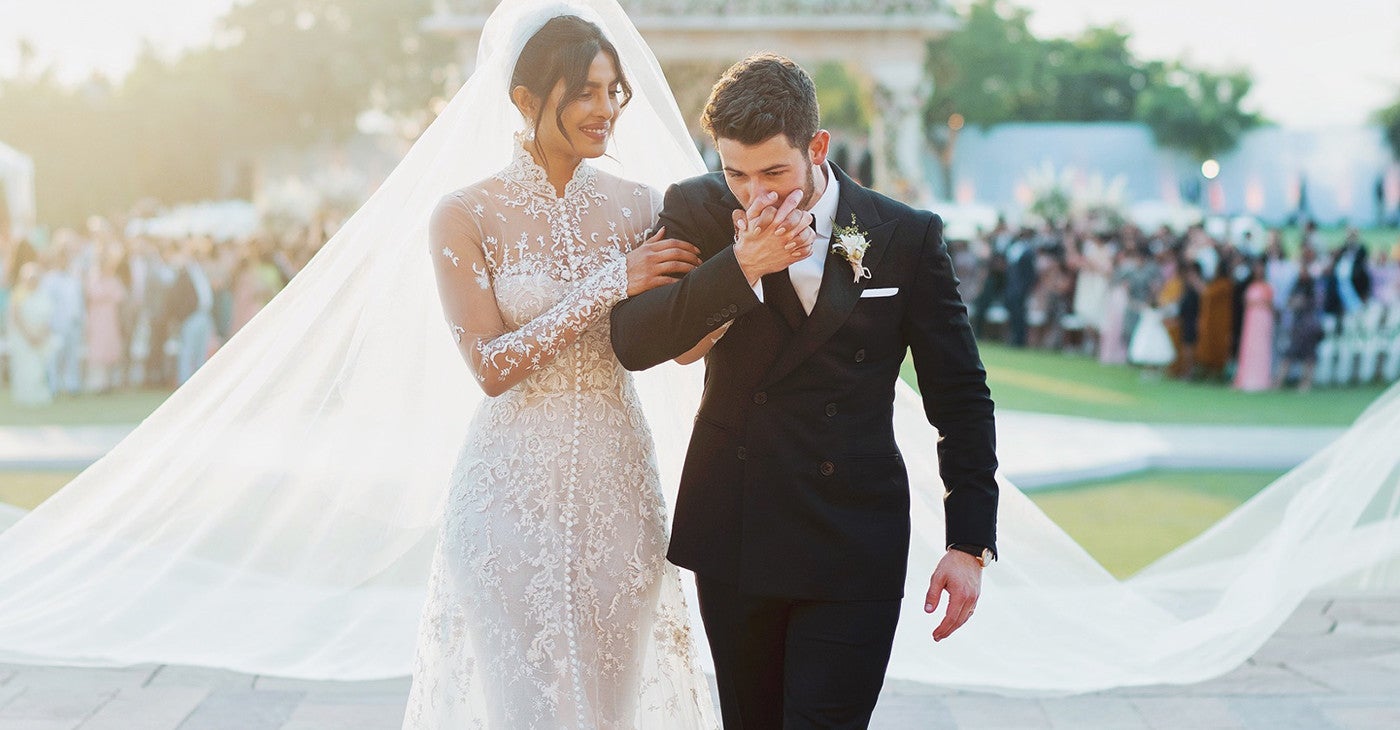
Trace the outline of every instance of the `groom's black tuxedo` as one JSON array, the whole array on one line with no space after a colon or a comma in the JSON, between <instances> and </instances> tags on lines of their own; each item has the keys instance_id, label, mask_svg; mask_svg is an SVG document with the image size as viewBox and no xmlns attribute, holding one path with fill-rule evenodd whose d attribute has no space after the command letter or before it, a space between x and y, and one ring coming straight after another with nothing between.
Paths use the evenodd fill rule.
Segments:
<instances>
[{"instance_id":1,"label":"groom's black tuxedo","mask_svg":"<svg viewBox=\"0 0 1400 730\"><path fill-rule=\"evenodd\" d=\"M839 186L836 225L850 225L852 215L871 243L863 261L871 275L855 283L849 262L829 253L815 304L806 318L787 278L764 277L765 305L750 287L733 253L732 211L741 207L718 172L671 186L659 219L669 236L697 245L705 262L674 284L651 290L615 306L611 316L613 348L625 368L641 370L682 354L726 321L733 324L706 356L705 386L679 488L669 559L695 572L700 606L712 651L726 729L865 728L880 692L898 618L909 551L909 486L892 427L894 388L907 352L911 350L927 416L943 437L937 448L946 489L947 541L994 548L996 504L993 405L937 217L861 188L832 164Z\"/></svg>"},{"instance_id":2,"label":"groom's black tuxedo","mask_svg":"<svg viewBox=\"0 0 1400 730\"><path fill-rule=\"evenodd\" d=\"M904 588L910 527L907 477L892 429L893 393L907 350L911 349L927 417L943 436L937 448L946 489L947 542L994 547L996 503L993 404L942 236L941 219L860 187L832 164L840 192L836 225L850 225L852 214L871 242L864 263L872 275L854 283L851 265L837 254L829 254L815 307L796 332L750 288L734 256L731 212L741 207L718 172L683 181L667 190L660 220L669 237L696 244L705 263L674 284L649 291L618 304L610 318L615 353L627 369L642 370L682 354L727 320L734 323L706 357L705 386L680 484L669 555L673 563L757 595L837 601L899 598Z\"/></svg>"}]
</instances>

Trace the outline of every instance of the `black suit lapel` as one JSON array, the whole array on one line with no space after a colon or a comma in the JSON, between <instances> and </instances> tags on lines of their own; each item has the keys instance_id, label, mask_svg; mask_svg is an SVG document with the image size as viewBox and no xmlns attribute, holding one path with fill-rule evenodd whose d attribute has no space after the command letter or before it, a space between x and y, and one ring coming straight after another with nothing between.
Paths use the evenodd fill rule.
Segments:
<instances>
[{"instance_id":1,"label":"black suit lapel","mask_svg":"<svg viewBox=\"0 0 1400 730\"><path fill-rule=\"evenodd\" d=\"M851 313L870 279L866 276L856 283L851 264L841 255L832 251L830 244L817 299L810 315L790 340L765 378L765 386L786 375L818 349L837 331ZM832 170L841 187L835 222L835 226L850 226L853 215L859 229L865 232L870 243L863 260L864 267L873 272L889 245L898 221L882 221L870 200L869 192L858 185L833 164Z\"/></svg>"}]
</instances>

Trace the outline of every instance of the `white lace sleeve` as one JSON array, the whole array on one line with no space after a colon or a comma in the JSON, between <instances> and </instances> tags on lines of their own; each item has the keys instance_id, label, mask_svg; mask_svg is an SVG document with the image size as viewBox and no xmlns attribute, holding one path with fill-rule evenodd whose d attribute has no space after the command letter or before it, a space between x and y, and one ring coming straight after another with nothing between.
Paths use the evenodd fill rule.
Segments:
<instances>
[{"instance_id":1,"label":"white lace sleeve","mask_svg":"<svg viewBox=\"0 0 1400 730\"><path fill-rule=\"evenodd\" d=\"M463 356L487 395L497 396L547 364L627 295L626 257L618 250L602 266L580 281L554 306L514 331L507 327L498 307L481 240L481 228L472 211L456 196L448 196L436 207L430 225L430 242L444 315Z\"/></svg>"}]
</instances>

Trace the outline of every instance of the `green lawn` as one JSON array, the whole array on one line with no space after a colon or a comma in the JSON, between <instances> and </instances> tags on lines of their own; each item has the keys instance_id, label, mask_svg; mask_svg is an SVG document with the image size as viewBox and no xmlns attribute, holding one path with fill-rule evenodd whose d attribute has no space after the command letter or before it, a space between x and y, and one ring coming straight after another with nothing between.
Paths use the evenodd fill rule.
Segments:
<instances>
[{"instance_id":1,"label":"green lawn","mask_svg":"<svg viewBox=\"0 0 1400 730\"><path fill-rule=\"evenodd\" d=\"M155 389L115 392L110 394L59 397L51 404L40 407L17 406L11 400L8 389L0 390L0 426L81 425L135 424L140 422L158 407L170 395L170 391Z\"/></svg>"},{"instance_id":2,"label":"green lawn","mask_svg":"<svg viewBox=\"0 0 1400 730\"><path fill-rule=\"evenodd\" d=\"M1232 471L1224 472L1151 471L1124 478L1098 481L1031 492L1033 501L1116 576L1125 577L1192 538L1280 476L1277 472ZM0 472L0 501L31 510L76 476L72 472Z\"/></svg>"},{"instance_id":3,"label":"green lawn","mask_svg":"<svg viewBox=\"0 0 1400 730\"><path fill-rule=\"evenodd\" d=\"M1372 256L1381 251L1389 251L1400 242L1400 229L1390 228L1358 227L1358 234L1369 249ZM1324 248L1329 250L1340 246L1345 239L1346 228L1341 226L1330 226L1318 228L1318 237ZM1294 226L1281 228L1285 249L1291 253L1297 250L1301 242L1302 228Z\"/></svg>"},{"instance_id":4,"label":"green lawn","mask_svg":"<svg viewBox=\"0 0 1400 730\"><path fill-rule=\"evenodd\" d=\"M1114 575L1125 578L1203 531L1282 475L1276 471L1150 471L1127 477L1097 481L1031 492L1032 500Z\"/></svg>"},{"instance_id":5,"label":"green lawn","mask_svg":"<svg viewBox=\"0 0 1400 730\"><path fill-rule=\"evenodd\" d=\"M989 375L993 397L1001 408L1126 421L1174 423L1213 423L1267 425L1348 425L1386 389L1381 386L1354 387L1301 394L1291 391L1246 394L1235 391L1222 384L1194 383L1144 377L1138 369L1125 366L1102 366L1089 357L1010 348L990 342L979 344ZM156 389L62 398L47 406L34 408L13 405L7 390L0 389L0 426L137 424L169 397L170 391ZM905 362L905 380L916 385L911 362Z\"/></svg>"},{"instance_id":6,"label":"green lawn","mask_svg":"<svg viewBox=\"0 0 1400 730\"><path fill-rule=\"evenodd\" d=\"M981 354L987 367L994 399L1003 408L1126 421L1177 423L1229 423L1261 425L1349 425L1385 388L1374 386L1330 390L1320 389L1306 395L1290 391L1248 394L1236 392L1224 385L1144 378L1138 369L1122 366L1103 366L1088 357L1010 348L993 343L981 343ZM171 394L164 390L146 390L61 398L47 406L32 408L13 405L7 391L0 390L0 426L135 424L144 419ZM915 385L912 363L905 363L905 379Z\"/></svg>"},{"instance_id":7,"label":"green lawn","mask_svg":"<svg viewBox=\"0 0 1400 730\"><path fill-rule=\"evenodd\" d=\"M30 510L34 508L78 475L73 472L0 472L0 502Z\"/></svg>"},{"instance_id":8,"label":"green lawn","mask_svg":"<svg viewBox=\"0 0 1400 730\"><path fill-rule=\"evenodd\" d=\"M1146 379L1134 368L1103 366L1088 358L984 344L982 350L994 397L1000 407L1125 421L1202 423L1346 425L1384 390L1379 387L1317 391L1303 396L1294 392L1242 394L1220 385ZM1160 471L1033 492L1031 499L1114 574L1125 577L1195 536L1279 476L1276 472L1201 472ZM15 407L0 393L0 426L137 423L170 395L162 390L63 399L50 406L34 410ZM0 473L0 501L32 509L76 475L62 472ZM912 365L906 365L905 377L913 383Z\"/></svg>"},{"instance_id":9,"label":"green lawn","mask_svg":"<svg viewBox=\"0 0 1400 730\"><path fill-rule=\"evenodd\" d=\"M1000 408L1125 421L1169 423L1347 426L1386 389L1382 386L1318 389L1304 395L1293 391L1241 393L1223 384L1181 381L1146 376L1135 367L1102 365L1087 356L1061 354L1029 349L1016 349L993 343L979 344L994 399ZM914 384L912 361L905 363L904 378Z\"/></svg>"}]
</instances>

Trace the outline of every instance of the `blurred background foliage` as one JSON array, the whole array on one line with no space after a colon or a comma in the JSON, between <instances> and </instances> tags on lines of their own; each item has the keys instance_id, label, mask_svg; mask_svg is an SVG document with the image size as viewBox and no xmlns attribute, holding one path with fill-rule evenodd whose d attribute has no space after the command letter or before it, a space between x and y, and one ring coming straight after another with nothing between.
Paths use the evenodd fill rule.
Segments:
<instances>
[{"instance_id":1,"label":"blurred background foliage","mask_svg":"<svg viewBox=\"0 0 1400 730\"><path fill-rule=\"evenodd\" d=\"M78 85L62 83L52 69L35 65L32 52L22 46L19 72L0 81L0 138L34 157L42 223L73 226L89 214L123 210L148 197L171 203L219 197L249 197L259 156L276 149L342 141L354 133L361 113L376 110L400 123L408 136L418 133L431 120L431 100L444 89L454 56L452 40L421 32L419 22L432 11L432 0L252 0L236 5L221 19L211 44L167 58L145 48L125 78L116 80L95 76Z\"/></svg>"},{"instance_id":2,"label":"blurred background foliage","mask_svg":"<svg viewBox=\"0 0 1400 730\"><path fill-rule=\"evenodd\" d=\"M1029 11L994 0L979 0L968 7L960 30L928 44L927 73L934 81L934 91L924 108L925 128L930 144L942 160L950 160L958 129L965 125L989 127L1008 122L1080 122L1135 121L1148 124L1159 144L1186 152L1201 161L1232 150L1244 133L1267 120L1243 107L1253 81L1246 71L1217 72L1195 68L1182 61L1138 60L1129 49L1130 36L1115 26L1089 28L1076 38L1037 38L1028 28Z\"/></svg>"},{"instance_id":3,"label":"blurred background foliage","mask_svg":"<svg viewBox=\"0 0 1400 730\"><path fill-rule=\"evenodd\" d=\"M417 137L459 78L451 39L424 31L421 22L433 11L433 0L247 0L226 13L208 45L168 57L147 48L122 80L95 76L80 84L66 84L22 47L19 72L0 80L0 138L35 158L41 223L72 226L91 214L126 211L137 201L152 198L168 203L250 195L261 158L274 150L343 143L368 111L406 141ZM1181 61L1137 59L1129 49L1129 36L1115 26L1090 28L1076 38L1037 38L1027 27L1028 11L994 0L977 0L963 12L961 29L928 45L927 68L934 90L924 110L928 143L941 160L949 160L962 124L989 126L1012 121L1139 121L1150 125L1159 142L1203 159L1230 150L1245 131L1266 121L1243 107L1252 82L1247 72L1201 70ZM848 68L834 62L813 68L828 126L858 135L869 130L872 94ZM1400 100L1377 115L1400 157ZM683 82L682 108L696 106L708 85ZM667 68L668 76L713 76L719 69Z\"/></svg>"}]
</instances>

